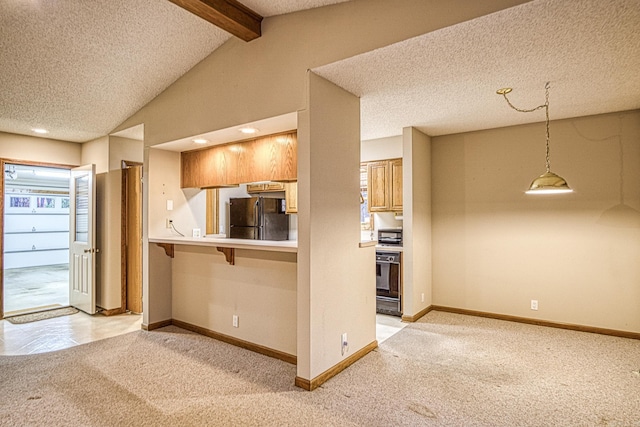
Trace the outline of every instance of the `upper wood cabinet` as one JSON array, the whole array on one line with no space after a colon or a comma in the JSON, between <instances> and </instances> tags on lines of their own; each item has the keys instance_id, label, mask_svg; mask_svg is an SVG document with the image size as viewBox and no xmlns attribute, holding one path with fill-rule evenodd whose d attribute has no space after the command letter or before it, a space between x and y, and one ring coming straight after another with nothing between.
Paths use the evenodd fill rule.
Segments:
<instances>
[{"instance_id":1,"label":"upper wood cabinet","mask_svg":"<svg viewBox=\"0 0 640 427\"><path fill-rule=\"evenodd\" d=\"M403 210L403 170L402 159L394 159L389 161L391 190L390 193L390 210L395 212Z\"/></svg>"},{"instance_id":2,"label":"upper wood cabinet","mask_svg":"<svg viewBox=\"0 0 640 427\"><path fill-rule=\"evenodd\" d=\"M198 188L231 186L237 184L238 157L236 152L229 146L220 146L213 149L208 149L185 152L181 153L181 188Z\"/></svg>"},{"instance_id":3,"label":"upper wood cabinet","mask_svg":"<svg viewBox=\"0 0 640 427\"><path fill-rule=\"evenodd\" d=\"M297 201L298 201L297 194L297 182L290 182L284 184L285 189L285 193L286 213L289 214L298 212Z\"/></svg>"},{"instance_id":4,"label":"upper wood cabinet","mask_svg":"<svg viewBox=\"0 0 640 427\"><path fill-rule=\"evenodd\" d=\"M246 183L261 181L295 181L297 177L297 140L296 131L291 132L197 150L181 152L181 188L210 188L230 186Z\"/></svg>"},{"instance_id":5,"label":"upper wood cabinet","mask_svg":"<svg viewBox=\"0 0 640 427\"><path fill-rule=\"evenodd\" d=\"M402 159L392 159L367 163L367 177L368 207L370 212L375 212L402 211L403 207L402 190Z\"/></svg>"},{"instance_id":6,"label":"upper wood cabinet","mask_svg":"<svg viewBox=\"0 0 640 427\"><path fill-rule=\"evenodd\" d=\"M390 206L389 195L389 181L390 173L388 161L379 161L377 162L371 162L367 164L367 174L368 186L367 190L368 194L368 207L370 212L388 211Z\"/></svg>"}]
</instances>

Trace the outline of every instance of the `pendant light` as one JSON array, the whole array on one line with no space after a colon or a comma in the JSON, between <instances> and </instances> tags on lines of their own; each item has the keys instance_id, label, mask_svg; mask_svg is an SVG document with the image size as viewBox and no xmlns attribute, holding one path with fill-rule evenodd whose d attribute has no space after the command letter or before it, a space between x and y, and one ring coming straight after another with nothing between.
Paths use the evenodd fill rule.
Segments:
<instances>
[{"instance_id":1,"label":"pendant light","mask_svg":"<svg viewBox=\"0 0 640 427\"><path fill-rule=\"evenodd\" d=\"M564 179L554 173L550 169L549 130L549 81L545 86L545 104L539 106L532 109L519 109L512 104L507 97L507 94L511 92L513 88L505 88L499 89L496 93L503 96L510 107L519 112L533 112L543 108L545 109L546 117L546 172L533 180L526 194L549 194L570 193L573 191Z\"/></svg>"}]
</instances>

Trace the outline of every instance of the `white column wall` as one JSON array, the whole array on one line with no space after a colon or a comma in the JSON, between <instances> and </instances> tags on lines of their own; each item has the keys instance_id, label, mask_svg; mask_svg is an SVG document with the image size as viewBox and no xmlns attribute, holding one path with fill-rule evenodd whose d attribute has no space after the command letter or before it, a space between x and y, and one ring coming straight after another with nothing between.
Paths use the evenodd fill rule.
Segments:
<instances>
[{"instance_id":1,"label":"white column wall","mask_svg":"<svg viewBox=\"0 0 640 427\"><path fill-rule=\"evenodd\" d=\"M431 202L431 138L412 127L403 129L403 266L403 318L414 316L431 305L432 299Z\"/></svg>"},{"instance_id":2,"label":"white column wall","mask_svg":"<svg viewBox=\"0 0 640 427\"><path fill-rule=\"evenodd\" d=\"M359 208L360 118L358 98L313 73L308 72L308 109L300 113L299 121L298 174L299 232L298 273L298 377L311 380L375 340L375 289L374 248L359 248L360 237ZM348 333L349 348L345 355L341 353L341 333Z\"/></svg>"}]
</instances>

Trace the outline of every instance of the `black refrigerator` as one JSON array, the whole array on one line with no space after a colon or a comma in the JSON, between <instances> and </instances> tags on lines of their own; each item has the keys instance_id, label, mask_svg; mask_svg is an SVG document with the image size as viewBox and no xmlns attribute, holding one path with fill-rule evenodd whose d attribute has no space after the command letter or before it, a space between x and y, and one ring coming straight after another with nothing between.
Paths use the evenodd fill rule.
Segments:
<instances>
[{"instance_id":1,"label":"black refrigerator","mask_svg":"<svg viewBox=\"0 0 640 427\"><path fill-rule=\"evenodd\" d=\"M285 200L280 198L248 197L250 198L231 198L229 205L230 215L229 220L230 238L250 239L259 240L273 240L277 241L288 240L289 234L289 217L285 212Z\"/></svg>"}]
</instances>

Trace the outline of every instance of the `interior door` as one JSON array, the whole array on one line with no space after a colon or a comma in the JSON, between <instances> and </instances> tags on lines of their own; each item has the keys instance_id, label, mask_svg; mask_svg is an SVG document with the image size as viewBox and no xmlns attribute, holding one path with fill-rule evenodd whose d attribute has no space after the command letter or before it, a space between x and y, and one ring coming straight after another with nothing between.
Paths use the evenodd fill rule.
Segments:
<instances>
[{"instance_id":1,"label":"interior door","mask_svg":"<svg viewBox=\"0 0 640 427\"><path fill-rule=\"evenodd\" d=\"M123 170L125 182L123 189L125 193L124 198L125 204L124 209L125 225L124 229L126 250L125 254L126 286L126 309L134 313L142 313L143 309L142 300L142 185L141 181L142 175L142 165L132 165Z\"/></svg>"},{"instance_id":2,"label":"interior door","mask_svg":"<svg viewBox=\"0 0 640 427\"><path fill-rule=\"evenodd\" d=\"M89 314L94 314L96 310L95 279L95 255L98 251L95 247L95 226L96 222L95 215L95 165L91 164L72 169L70 184L70 216L69 269L69 295L70 305Z\"/></svg>"}]
</instances>

